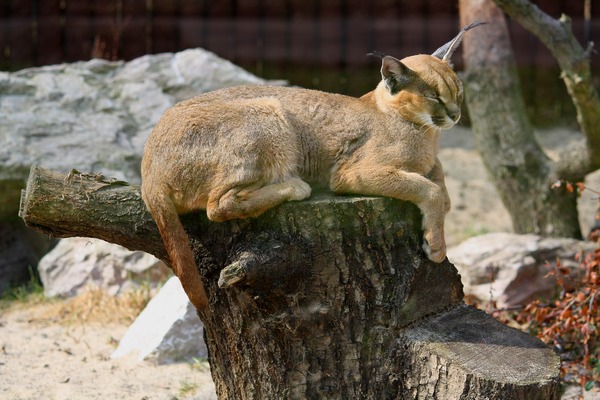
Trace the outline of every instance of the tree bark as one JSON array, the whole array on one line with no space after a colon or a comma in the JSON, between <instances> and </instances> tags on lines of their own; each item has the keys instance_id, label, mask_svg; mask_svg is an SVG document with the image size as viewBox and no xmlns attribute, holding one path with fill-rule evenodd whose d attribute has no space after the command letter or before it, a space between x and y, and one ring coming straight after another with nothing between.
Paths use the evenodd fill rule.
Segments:
<instances>
[{"instance_id":1,"label":"tree bark","mask_svg":"<svg viewBox=\"0 0 600 400\"><path fill-rule=\"evenodd\" d=\"M220 399L504 399L558 399L559 358L536 338L503 325L483 313L462 304L462 285L455 267L447 261L437 265L429 261L422 250L421 214L415 205L387 198L347 197L318 194L307 201L283 204L254 219L215 223L207 220L205 213L193 213L181 217L191 240L210 301L208 310L202 314L213 379ZM21 215L29 225L49 234L101 237L133 249L148 251L165 259L160 237L139 196L139 188L93 176L73 174L69 178L34 167L22 200Z\"/></svg>"},{"instance_id":2,"label":"tree bark","mask_svg":"<svg viewBox=\"0 0 600 400\"><path fill-rule=\"evenodd\" d=\"M490 0L459 0L461 25L480 19L489 22L475 35L465 35L463 47L465 63L465 93L473 130L483 160L504 204L511 215L514 229L518 233L534 233L546 236L582 238L577 213L577 194L562 187L553 189L552 184L561 178L554 163L543 151L533 135L533 129L526 114L519 81L504 16L501 10Z\"/></svg>"},{"instance_id":3,"label":"tree bark","mask_svg":"<svg viewBox=\"0 0 600 400\"><path fill-rule=\"evenodd\" d=\"M558 170L559 176L564 179L581 180L589 173L600 168L600 98L592 80L590 65L590 56L592 49L592 42L585 50L578 42L572 32L570 18L563 14L558 21L542 11L538 7L527 0L493 0L500 8L539 39L552 53L562 70L561 77L574 104L577 115L577 120L586 139L586 145L578 148L578 152L569 149L561 155Z\"/></svg>"}]
</instances>

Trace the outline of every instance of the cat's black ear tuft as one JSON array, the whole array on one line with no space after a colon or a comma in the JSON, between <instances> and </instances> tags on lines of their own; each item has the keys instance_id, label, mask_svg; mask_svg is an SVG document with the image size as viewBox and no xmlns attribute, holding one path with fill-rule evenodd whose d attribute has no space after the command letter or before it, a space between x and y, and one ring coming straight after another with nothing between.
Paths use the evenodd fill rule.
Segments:
<instances>
[{"instance_id":1,"label":"cat's black ear tuft","mask_svg":"<svg viewBox=\"0 0 600 400\"><path fill-rule=\"evenodd\" d=\"M390 94L395 95L413 81L415 74L412 70L405 65L399 60L390 56L384 56L382 59L382 65L381 72L383 81Z\"/></svg>"},{"instance_id":2,"label":"cat's black ear tuft","mask_svg":"<svg viewBox=\"0 0 600 400\"><path fill-rule=\"evenodd\" d=\"M461 43L464 34L468 31L480 25L486 24L488 22L477 21L464 26L461 30L456 37L449 42L437 49L437 50L431 55L438 58L449 63L450 65L450 59L455 51Z\"/></svg>"},{"instance_id":3,"label":"cat's black ear tuft","mask_svg":"<svg viewBox=\"0 0 600 400\"><path fill-rule=\"evenodd\" d=\"M378 51L375 51L368 53L365 55L383 59L386 55L386 54L382 52Z\"/></svg>"}]
</instances>

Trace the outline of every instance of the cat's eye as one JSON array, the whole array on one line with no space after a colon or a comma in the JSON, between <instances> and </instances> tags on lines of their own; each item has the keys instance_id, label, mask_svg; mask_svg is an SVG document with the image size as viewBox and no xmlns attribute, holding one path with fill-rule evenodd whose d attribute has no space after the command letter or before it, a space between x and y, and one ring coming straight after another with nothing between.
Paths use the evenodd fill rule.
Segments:
<instances>
[{"instance_id":1,"label":"cat's eye","mask_svg":"<svg viewBox=\"0 0 600 400\"><path fill-rule=\"evenodd\" d=\"M428 99L434 101L440 104L442 103L442 102L438 95L434 92L427 92L423 95Z\"/></svg>"}]
</instances>

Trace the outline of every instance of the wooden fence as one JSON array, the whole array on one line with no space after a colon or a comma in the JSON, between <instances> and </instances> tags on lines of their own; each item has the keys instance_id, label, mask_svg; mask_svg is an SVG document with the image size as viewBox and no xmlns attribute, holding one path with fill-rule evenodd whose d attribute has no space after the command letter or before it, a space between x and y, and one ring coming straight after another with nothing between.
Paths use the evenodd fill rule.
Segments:
<instances>
[{"instance_id":1,"label":"wooden fence","mask_svg":"<svg viewBox=\"0 0 600 400\"><path fill-rule=\"evenodd\" d=\"M0 70L14 70L26 67L85 60L95 57L128 60L146 54L178 51L186 48L203 47L263 77L285 79L297 85L357 95L364 93L379 80L374 61L364 55L376 49L399 57L418 53L430 52L454 36L458 28L457 0L163 0L0 0ZM558 78L556 63L543 45L517 24L510 23L515 54L522 73L526 95L534 103L550 98L565 98L565 92ZM555 16L565 13L571 16L575 33L582 42L590 40L600 43L600 7L594 8L588 24L584 23L584 0L545 0L536 2L541 8ZM600 70L600 57L594 53L592 62L595 70ZM461 68L460 51L455 64Z\"/></svg>"}]
</instances>

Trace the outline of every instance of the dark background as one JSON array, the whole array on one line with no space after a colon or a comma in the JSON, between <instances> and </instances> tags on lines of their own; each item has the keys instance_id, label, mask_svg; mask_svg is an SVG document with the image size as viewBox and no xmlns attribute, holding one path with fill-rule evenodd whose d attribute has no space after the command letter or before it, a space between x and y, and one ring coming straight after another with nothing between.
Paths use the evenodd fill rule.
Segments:
<instances>
[{"instance_id":1,"label":"dark background","mask_svg":"<svg viewBox=\"0 0 600 400\"><path fill-rule=\"evenodd\" d=\"M380 79L377 61L364 55L376 49L399 58L420 53L430 53L453 37L459 29L457 1L449 0L209 0L0 0L0 69L12 71L27 67L85 60L96 57L118 60L129 60L147 54L176 51L197 47L208 49L264 78L285 79L296 85L358 96L372 89ZM551 55L539 41L517 24L509 21L513 46L522 81L524 96L535 125L574 124L574 111L559 75L560 71ZM534 3L556 18L565 13L571 17L574 32L581 43L600 42L600 7L591 5L591 18L586 21L584 14L584 0L539 0ZM600 69L600 56L595 52L591 58L595 76ZM457 70L461 68L461 52L457 51L454 61Z\"/></svg>"}]
</instances>

